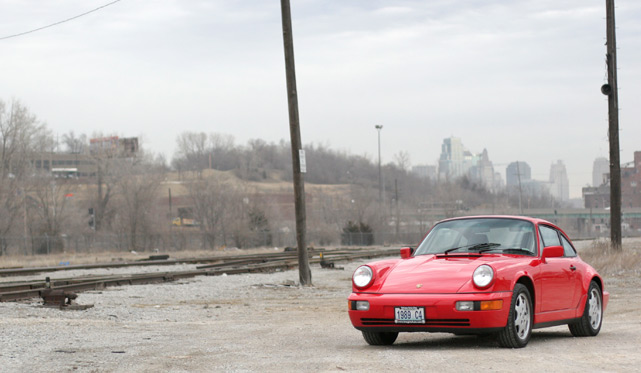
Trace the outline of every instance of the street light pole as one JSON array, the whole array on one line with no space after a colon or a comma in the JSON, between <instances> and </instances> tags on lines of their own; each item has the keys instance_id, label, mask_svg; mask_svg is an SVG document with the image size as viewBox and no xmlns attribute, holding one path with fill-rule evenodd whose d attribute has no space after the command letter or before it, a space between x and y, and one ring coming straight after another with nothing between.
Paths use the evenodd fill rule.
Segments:
<instances>
[{"instance_id":1,"label":"street light pole","mask_svg":"<svg viewBox=\"0 0 641 373\"><path fill-rule=\"evenodd\" d=\"M380 137L381 131L383 127L382 125L375 125L375 129L377 130L378 134L378 162L379 194L379 205L382 205L383 201L382 188L382 183L381 162L381 142Z\"/></svg>"}]
</instances>

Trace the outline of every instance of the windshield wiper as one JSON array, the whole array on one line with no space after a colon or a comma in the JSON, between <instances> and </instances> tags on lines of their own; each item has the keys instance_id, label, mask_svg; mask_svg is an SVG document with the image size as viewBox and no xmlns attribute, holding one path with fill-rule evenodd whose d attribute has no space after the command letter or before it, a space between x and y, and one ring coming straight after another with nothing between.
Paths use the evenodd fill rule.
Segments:
<instances>
[{"instance_id":1,"label":"windshield wiper","mask_svg":"<svg viewBox=\"0 0 641 373\"><path fill-rule=\"evenodd\" d=\"M520 248L503 248L505 249L500 249L502 252L519 254L523 254L533 256L536 254L526 249Z\"/></svg>"},{"instance_id":2,"label":"windshield wiper","mask_svg":"<svg viewBox=\"0 0 641 373\"><path fill-rule=\"evenodd\" d=\"M479 253L486 251L491 250L497 246L501 246L501 244L497 243L479 243L477 244L469 245L452 248L448 249L443 252L443 254L447 254L453 251L459 250L460 249L464 249L464 248L470 251L477 250L477 248Z\"/></svg>"}]
</instances>

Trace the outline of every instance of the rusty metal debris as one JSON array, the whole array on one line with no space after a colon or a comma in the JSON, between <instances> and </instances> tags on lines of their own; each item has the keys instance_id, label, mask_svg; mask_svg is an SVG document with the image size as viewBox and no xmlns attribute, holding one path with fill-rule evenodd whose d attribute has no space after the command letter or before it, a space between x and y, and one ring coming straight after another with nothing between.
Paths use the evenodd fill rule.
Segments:
<instances>
[{"instance_id":1,"label":"rusty metal debris","mask_svg":"<svg viewBox=\"0 0 641 373\"><path fill-rule=\"evenodd\" d=\"M76 293L62 289L52 289L50 278L46 276L45 285L45 289L40 292L41 297L43 300L43 305L46 307L51 307L63 309L67 309L82 310L93 307L93 305L80 305L75 303L75 299L79 296Z\"/></svg>"},{"instance_id":2,"label":"rusty metal debris","mask_svg":"<svg viewBox=\"0 0 641 373\"><path fill-rule=\"evenodd\" d=\"M322 251L320 254L320 264L321 268L330 269L344 270L344 267L336 267L334 262L325 260Z\"/></svg>"}]
</instances>

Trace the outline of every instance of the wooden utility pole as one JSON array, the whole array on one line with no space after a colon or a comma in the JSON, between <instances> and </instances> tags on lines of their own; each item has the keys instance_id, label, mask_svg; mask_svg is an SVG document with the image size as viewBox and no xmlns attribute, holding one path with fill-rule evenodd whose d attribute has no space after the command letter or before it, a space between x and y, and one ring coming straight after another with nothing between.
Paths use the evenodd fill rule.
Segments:
<instances>
[{"instance_id":1,"label":"wooden utility pole","mask_svg":"<svg viewBox=\"0 0 641 373\"><path fill-rule=\"evenodd\" d=\"M289 0L281 0L282 21L287 87L289 116L293 170L293 176L295 203L296 227L299 271L299 280L301 285L312 285L311 272L309 265L308 256L306 245L306 223L305 198L303 172L306 171L301 169L301 164L304 160L300 130L296 83L290 4Z\"/></svg>"},{"instance_id":2,"label":"wooden utility pole","mask_svg":"<svg viewBox=\"0 0 641 373\"><path fill-rule=\"evenodd\" d=\"M611 246L616 250L621 250L622 244L621 221L621 182L620 161L619 138L618 103L617 69L616 56L615 13L614 0L606 0L607 55L606 53L608 72L608 84L602 87L602 92L608 96L609 137L610 185Z\"/></svg>"}]
</instances>

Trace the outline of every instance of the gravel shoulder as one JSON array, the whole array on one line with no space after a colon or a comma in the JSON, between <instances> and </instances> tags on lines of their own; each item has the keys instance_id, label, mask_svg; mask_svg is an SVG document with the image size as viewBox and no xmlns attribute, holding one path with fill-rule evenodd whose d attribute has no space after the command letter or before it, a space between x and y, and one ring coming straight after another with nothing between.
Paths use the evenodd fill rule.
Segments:
<instances>
[{"instance_id":1,"label":"gravel shoulder","mask_svg":"<svg viewBox=\"0 0 641 373\"><path fill-rule=\"evenodd\" d=\"M641 369L641 280L638 275L621 275L606 277L606 287L611 296L600 335L593 338L573 338L565 326L535 330L528 347L518 350L500 349L493 339L437 333L401 333L394 346L370 347L348 321L346 296L351 292L350 277L354 269L364 261L345 263L345 271L312 267L314 287L289 286L298 281L298 271L197 278L165 284L117 287L81 293L77 300L78 304L95 304L93 308L83 311L64 311L41 307L39 301L19 303L0 303L0 369L4 372L106 372L283 371L337 371L424 370L449 372L490 370L535 372L546 371L584 372L636 371ZM65 277L81 274L66 272Z\"/></svg>"}]
</instances>

